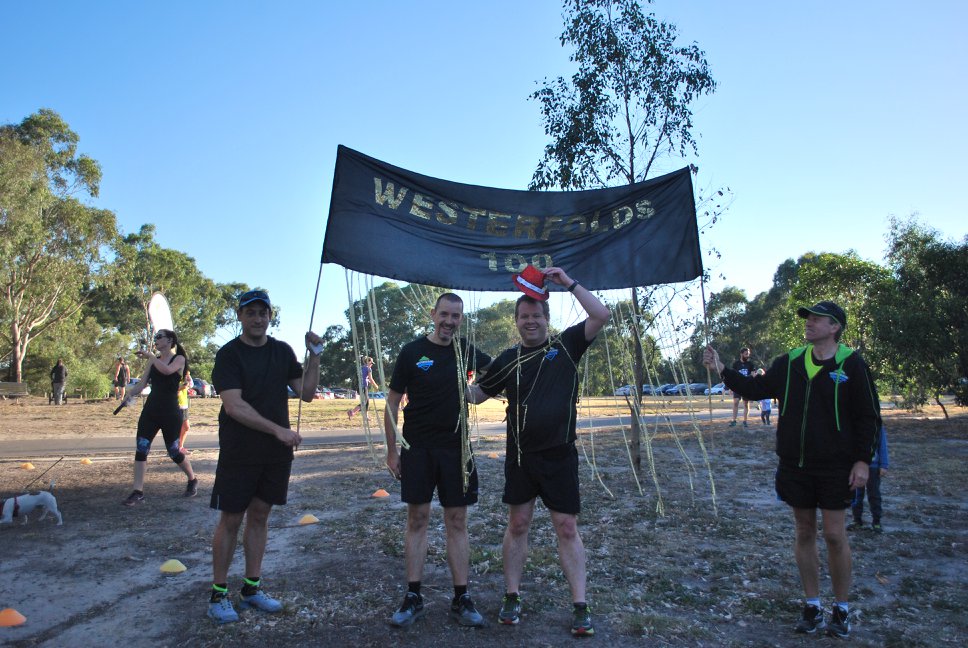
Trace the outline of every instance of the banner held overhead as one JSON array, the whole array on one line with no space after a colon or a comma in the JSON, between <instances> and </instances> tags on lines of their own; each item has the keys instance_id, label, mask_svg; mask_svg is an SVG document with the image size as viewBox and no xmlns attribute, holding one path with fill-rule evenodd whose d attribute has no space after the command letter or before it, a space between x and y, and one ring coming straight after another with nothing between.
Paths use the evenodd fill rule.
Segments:
<instances>
[{"instance_id":1,"label":"banner held overhead","mask_svg":"<svg viewBox=\"0 0 968 648\"><path fill-rule=\"evenodd\" d=\"M359 272L403 281L465 290L514 291L510 277L530 263L540 268L561 266L591 291L689 281L701 275L702 268L691 176L687 168L636 184L587 191L541 192L489 188L437 179L393 166L339 145L322 260Z\"/></svg>"}]
</instances>

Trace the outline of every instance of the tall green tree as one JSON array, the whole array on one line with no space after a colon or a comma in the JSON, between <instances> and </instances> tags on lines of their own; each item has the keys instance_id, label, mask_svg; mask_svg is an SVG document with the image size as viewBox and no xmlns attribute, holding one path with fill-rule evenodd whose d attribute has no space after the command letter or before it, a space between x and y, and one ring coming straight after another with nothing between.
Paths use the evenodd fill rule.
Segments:
<instances>
[{"instance_id":1,"label":"tall green tree","mask_svg":"<svg viewBox=\"0 0 968 648\"><path fill-rule=\"evenodd\" d=\"M889 369L886 374L909 406L920 407L931 397L948 414L941 399L943 393L955 391L960 405L968 404L968 265L968 237L959 244L943 240L937 231L922 225L913 217L906 220L893 220L888 239L888 260L894 281L880 285L875 297L871 324L877 343L875 353Z\"/></svg>"},{"instance_id":2,"label":"tall green tree","mask_svg":"<svg viewBox=\"0 0 968 648\"><path fill-rule=\"evenodd\" d=\"M0 302L0 342L10 351L5 353L10 378L19 382L23 375L23 364L32 341L61 323L76 317L104 276L105 253L109 244L116 236L116 221L113 212L93 208L82 203L76 196L97 197L101 173L98 164L92 159L77 152L78 136L54 111L43 109L19 123L0 126Z\"/></svg>"},{"instance_id":3,"label":"tall green tree","mask_svg":"<svg viewBox=\"0 0 968 648\"><path fill-rule=\"evenodd\" d=\"M692 120L692 104L703 95L714 92L716 85L703 52L696 44L680 45L676 26L643 11L641 4L634 0L566 0L564 7L565 27L560 39L563 46L573 49L570 59L577 69L569 80L562 77L546 81L531 97L540 103L545 134L550 138L531 181L530 189L585 189L632 183L647 179L663 157L685 157L697 152ZM641 343L645 330L640 328L632 337L637 402L630 405L635 413L641 402L641 388L646 372L645 352ZM636 470L640 464L638 418L633 416L633 454ZM641 322L644 312L640 302L648 299L632 291L633 321Z\"/></svg>"}]
</instances>

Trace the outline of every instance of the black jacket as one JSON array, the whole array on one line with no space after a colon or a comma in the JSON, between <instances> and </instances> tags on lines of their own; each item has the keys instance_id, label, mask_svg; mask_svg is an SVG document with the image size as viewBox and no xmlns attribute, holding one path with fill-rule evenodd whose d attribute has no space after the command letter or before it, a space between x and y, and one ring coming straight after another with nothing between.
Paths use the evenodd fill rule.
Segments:
<instances>
[{"instance_id":1,"label":"black jacket","mask_svg":"<svg viewBox=\"0 0 968 648\"><path fill-rule=\"evenodd\" d=\"M727 387L748 400L779 399L780 411L777 432L776 452L782 464L800 467L819 468L849 466L858 461L871 462L880 422L879 400L868 366L858 353L841 344L836 356L821 363L821 368L812 380L808 380L805 361L812 348L810 344L776 358L764 375L746 378L730 368L724 369L722 377Z\"/></svg>"}]
</instances>

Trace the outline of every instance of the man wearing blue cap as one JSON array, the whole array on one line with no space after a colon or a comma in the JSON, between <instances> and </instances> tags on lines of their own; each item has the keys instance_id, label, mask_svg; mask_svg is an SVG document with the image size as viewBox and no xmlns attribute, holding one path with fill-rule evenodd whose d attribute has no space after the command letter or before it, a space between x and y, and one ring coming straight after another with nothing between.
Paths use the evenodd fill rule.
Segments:
<instances>
[{"instance_id":1,"label":"man wearing blue cap","mask_svg":"<svg viewBox=\"0 0 968 648\"><path fill-rule=\"evenodd\" d=\"M319 358L316 352L310 354L305 373L290 345L266 335L273 314L269 297L264 290L251 290L240 296L236 313L243 333L222 347L216 355L211 379L223 402L219 416L219 455L210 506L221 512L212 543L213 565L213 585L207 615L220 625L240 620L228 596L227 576L236 546L238 533L244 519L243 541L245 561L245 576L240 598L240 609L252 608L271 613L282 611L282 603L270 597L262 588L261 570L268 537L268 520L273 506L286 504L293 450L302 440L299 432L290 428L287 385L307 403L313 400L319 377ZM307 348L317 349L322 342L318 335L307 331L305 338Z\"/></svg>"},{"instance_id":2,"label":"man wearing blue cap","mask_svg":"<svg viewBox=\"0 0 968 648\"><path fill-rule=\"evenodd\" d=\"M846 312L832 301L822 301L813 306L799 308L796 314L805 319L805 345L775 359L765 374L746 377L724 366L715 350L708 345L703 354L703 365L719 372L727 387L747 399L777 398L780 404L776 449L779 460L775 481L777 496L793 508L796 528L795 557L805 594L805 608L794 630L809 634L825 629L827 634L845 639L850 633L848 594L851 577L851 557L845 523L853 489L863 488L868 479L876 436L880 425L879 400L867 365L857 352L838 342L847 326ZM830 574L835 598L829 623L825 619L819 596L819 559L817 547L817 508L821 511Z\"/></svg>"}]
</instances>

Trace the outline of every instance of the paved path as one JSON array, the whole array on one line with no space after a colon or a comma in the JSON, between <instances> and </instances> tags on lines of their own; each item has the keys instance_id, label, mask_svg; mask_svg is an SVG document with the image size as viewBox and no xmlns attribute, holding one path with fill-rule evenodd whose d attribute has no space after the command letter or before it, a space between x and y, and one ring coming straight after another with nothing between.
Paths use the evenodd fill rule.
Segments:
<instances>
[{"instance_id":1,"label":"paved path","mask_svg":"<svg viewBox=\"0 0 968 648\"><path fill-rule=\"evenodd\" d=\"M49 457L101 455L126 455L134 452L134 433L129 436L117 437L59 438L10 441L0 440L0 457L7 459L27 459ZM316 430L305 433L302 448L366 443L366 437L362 428L344 428L331 430ZM629 425L629 417L610 416L591 419L580 419L578 423L579 429L590 429L613 428L621 424ZM218 434L196 434L193 430L188 437L188 449L218 449ZM499 436L505 433L505 424L501 422L479 424L478 429L480 434L486 436ZM690 414L678 413L667 416L671 421L681 423L689 420ZM382 429L371 428L373 442L382 445L383 437ZM731 410L713 410L714 419L728 419L731 415ZM695 415L701 420L708 420L709 413L707 409ZM654 414L646 417L647 424L652 425L655 420Z\"/></svg>"}]
</instances>

